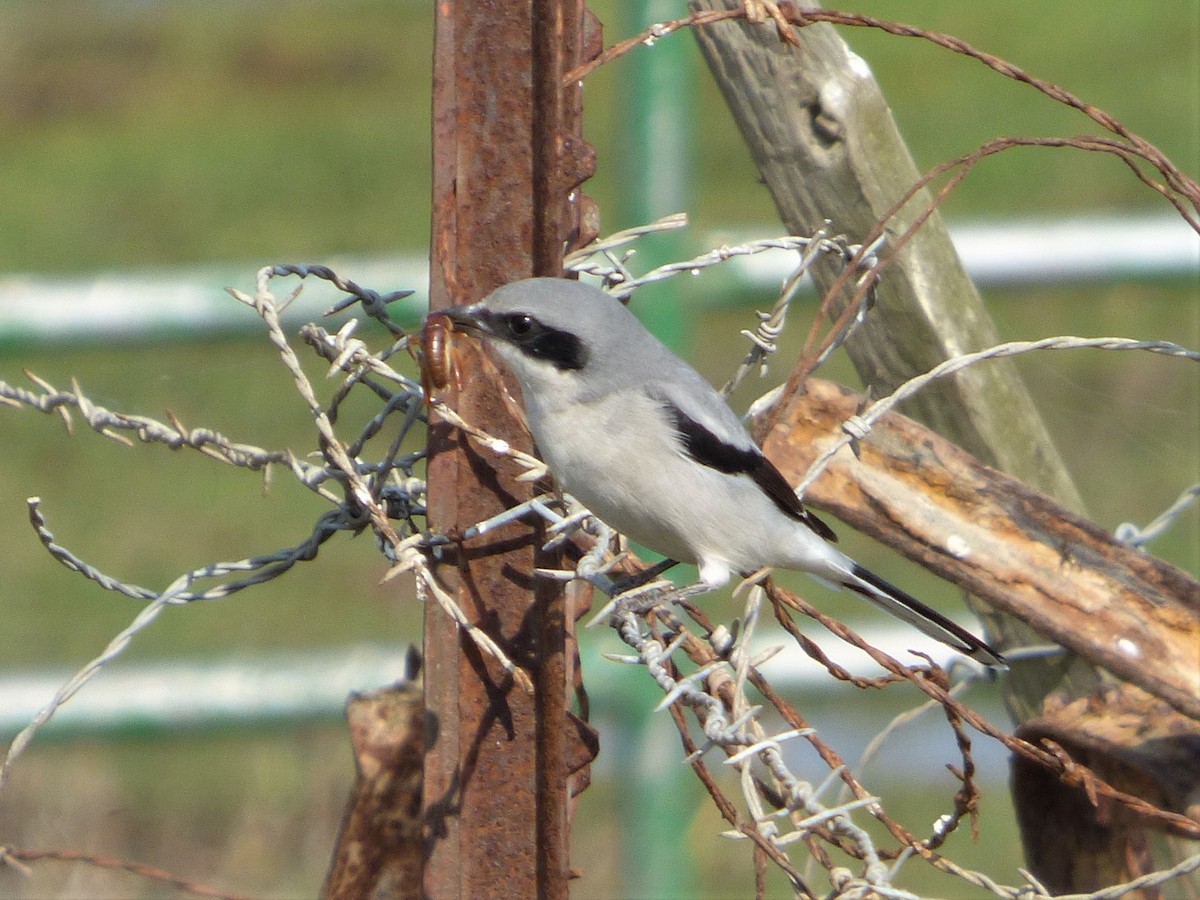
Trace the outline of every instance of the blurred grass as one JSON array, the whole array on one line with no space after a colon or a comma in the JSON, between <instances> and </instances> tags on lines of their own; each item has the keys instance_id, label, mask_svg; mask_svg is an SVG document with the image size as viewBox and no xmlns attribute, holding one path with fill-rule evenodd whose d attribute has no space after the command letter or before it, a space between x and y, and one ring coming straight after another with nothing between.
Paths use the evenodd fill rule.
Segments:
<instances>
[{"instance_id":1,"label":"blurred grass","mask_svg":"<svg viewBox=\"0 0 1200 900\"><path fill-rule=\"evenodd\" d=\"M341 253L424 249L428 238L431 11L425 3L360 0L333 8L314 0L272 3L77 4L62 0L0 7L6 52L0 60L0 171L6 202L0 206L0 270L58 271L227 259L274 260ZM1043 6L1029 0L1013 0L998 17L967 3L877 1L857 4L860 10L948 31L1002 56L1108 110L1192 171L1200 157L1200 68L1196 3L1185 3L1170 20L1148 5L1112 3L1064 8L1042 28ZM999 134L1072 134L1097 128L1083 117L966 59L924 43L853 28L845 34L872 65L922 168L958 155ZM984 162L950 200L952 213L992 216L1132 207L1166 209L1112 158L1073 151L1022 150ZM689 37L679 34L697 75L696 230L773 222L773 209L727 112ZM587 85L588 135L599 151L600 170L588 189L610 210L621 185L612 165L630 92L627 57L597 72ZM615 0L592 4L603 21L614 19Z\"/></svg>"},{"instance_id":2,"label":"blurred grass","mask_svg":"<svg viewBox=\"0 0 1200 900\"><path fill-rule=\"evenodd\" d=\"M428 3L361 0L335 5L312 2L87 4L25 1L0 6L0 271L74 272L245 259L247 278L260 264L354 254L426 253L428 239L431 12ZM112 574L156 588L195 566L297 543L324 509L280 472L265 495L256 476L226 469L191 454L112 444L81 425L66 439L59 424L29 411L0 410L5 465L0 484L0 667L84 662L134 616L131 602L99 590L50 562L24 521L24 498L37 493L58 539ZM0 835L23 842L122 853L265 896L310 896L318 885L350 769L341 733L316 727L272 735L182 736L179 741L32 748L0 803ZM1051 79L1115 114L1194 174L1200 154L1200 3L1181 4L1171 19L1151 4L1075 4L1053 10L1029 0L993 5L863 0L856 9L948 31ZM1147 522L1197 477L1199 380L1183 362L1073 351L1020 360L1098 523ZM23 366L63 386L75 375L92 398L112 408L162 417L169 407L190 426L212 426L239 440L307 452L313 445L307 414L265 340L246 338L196 343L32 345L2 350L0 376L14 382ZM407 588L375 585L384 568L369 537L335 539L304 570L224 601L173 611L135 641L125 658L214 657L351 642L419 640L419 609ZM1086 120L972 63L919 42L854 30L845 34L878 74L922 169L1002 134L1069 134L1094 130ZM1168 209L1113 159L1067 151L1023 150L983 162L950 200L950 216L985 218ZM1195 283L1124 283L995 291L987 298L1005 338L1108 333L1200 344L1200 307ZM696 73L693 242L718 229L778 233L774 210L732 122L685 35ZM622 182L614 162L630 93L628 59L591 77L584 101L601 168L588 187L604 211L617 208ZM629 801L601 779L582 798L588 829L575 837L586 871L579 896L612 896L621 872L609 815ZM703 896L744 893L750 871L742 846L711 846L716 823L705 805L691 833L705 849ZM694 352L712 378L721 378L741 355L742 311L705 315ZM921 595L952 599L944 585L847 534L851 550ZM1151 550L1195 571L1200 530L1194 513ZM991 810L976 860L1016 860L1011 822ZM932 821L950 795L913 787L913 822ZM125 896L130 882L73 891L65 879L21 892ZM612 22L619 0L593 3L602 20ZM780 355L784 360L803 335L793 328ZM881 724L892 712L873 708L862 716ZM854 381L840 363L824 374ZM585 647L585 667L602 664ZM606 229L629 225L609 214Z\"/></svg>"},{"instance_id":3,"label":"blurred grass","mask_svg":"<svg viewBox=\"0 0 1200 900\"><path fill-rule=\"evenodd\" d=\"M0 161L6 201L0 209L0 269L56 271L215 259L277 261L345 250L384 252L424 246L428 232L429 99L432 13L427 5L370 0L332 7L321 3L172 3L84 5L54 0L48 3L13 3L0 10L0 26L10 38L0 73L0 119L5 125Z\"/></svg>"}]
</instances>

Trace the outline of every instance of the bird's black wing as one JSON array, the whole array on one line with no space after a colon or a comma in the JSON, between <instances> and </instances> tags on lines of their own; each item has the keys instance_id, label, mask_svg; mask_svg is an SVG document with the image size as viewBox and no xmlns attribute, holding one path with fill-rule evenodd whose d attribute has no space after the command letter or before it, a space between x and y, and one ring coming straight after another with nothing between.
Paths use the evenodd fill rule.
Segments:
<instances>
[{"instance_id":1,"label":"bird's black wing","mask_svg":"<svg viewBox=\"0 0 1200 900\"><path fill-rule=\"evenodd\" d=\"M744 444L738 445L722 439L708 427L690 416L671 400L663 398L664 407L679 437L684 452L695 461L726 474L745 474L754 481L780 510L790 517L802 522L818 535L829 541L837 541L835 533L823 522L805 508L785 478L779 471L746 436Z\"/></svg>"}]
</instances>

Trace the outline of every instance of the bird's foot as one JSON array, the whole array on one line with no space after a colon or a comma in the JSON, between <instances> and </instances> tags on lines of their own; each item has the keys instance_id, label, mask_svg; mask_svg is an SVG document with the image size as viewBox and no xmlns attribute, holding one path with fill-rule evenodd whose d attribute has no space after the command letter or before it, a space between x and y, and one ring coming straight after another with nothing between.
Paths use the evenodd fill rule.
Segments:
<instances>
[{"instance_id":1,"label":"bird's foot","mask_svg":"<svg viewBox=\"0 0 1200 900\"><path fill-rule=\"evenodd\" d=\"M614 594L609 602L587 623L587 627L591 627L602 622L607 623L626 614L643 615L660 606L670 603L680 602L711 590L711 585L701 582L681 587L663 579L657 579Z\"/></svg>"},{"instance_id":2,"label":"bird's foot","mask_svg":"<svg viewBox=\"0 0 1200 900\"><path fill-rule=\"evenodd\" d=\"M675 560L669 559L663 559L654 565L633 574L614 580L610 582L611 590L606 591L611 597L631 592L659 579L659 576L679 563Z\"/></svg>"}]
</instances>

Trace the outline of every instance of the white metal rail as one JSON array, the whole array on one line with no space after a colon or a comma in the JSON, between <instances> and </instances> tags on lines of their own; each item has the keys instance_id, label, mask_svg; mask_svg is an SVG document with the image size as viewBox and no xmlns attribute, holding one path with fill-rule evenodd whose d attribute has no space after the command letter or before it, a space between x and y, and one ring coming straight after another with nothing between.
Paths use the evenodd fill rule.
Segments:
<instances>
[{"instance_id":1,"label":"white metal rail","mask_svg":"<svg viewBox=\"0 0 1200 900\"><path fill-rule=\"evenodd\" d=\"M33 274L0 274L0 340L11 342L26 338L45 341L103 337L126 338L161 335L204 337L214 331L256 327L256 319L224 292L226 284L244 288L258 264L236 266L225 264L189 269L111 273L72 278ZM1090 218L961 225L951 228L954 242L971 276L982 286L1134 278L1196 278L1200 284L1200 237L1178 216ZM343 275L373 289L412 288L416 294L397 305L399 319L414 322L423 314L427 293L427 262L422 256L391 259L336 258L322 261ZM775 251L732 260L726 265L733 278L747 286L774 290L791 272L793 254ZM328 284L309 284L289 310L297 320L310 321L332 305L338 295ZM741 243L748 237L744 229L734 234L708 236L702 246ZM756 237L773 235L777 229L765 225Z\"/></svg>"}]
</instances>

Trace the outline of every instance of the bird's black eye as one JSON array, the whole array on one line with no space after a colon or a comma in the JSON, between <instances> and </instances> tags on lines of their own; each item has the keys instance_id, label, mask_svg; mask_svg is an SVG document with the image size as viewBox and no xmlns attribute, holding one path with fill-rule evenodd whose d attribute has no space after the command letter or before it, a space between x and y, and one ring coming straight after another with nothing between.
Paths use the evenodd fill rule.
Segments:
<instances>
[{"instance_id":1,"label":"bird's black eye","mask_svg":"<svg viewBox=\"0 0 1200 900\"><path fill-rule=\"evenodd\" d=\"M514 314L508 318L507 325L510 332L513 336L518 337L529 335L534 329L536 322L531 316L523 314Z\"/></svg>"},{"instance_id":2,"label":"bird's black eye","mask_svg":"<svg viewBox=\"0 0 1200 900\"><path fill-rule=\"evenodd\" d=\"M560 370L577 370L583 368L587 355L581 340L572 333L547 325L535 317L526 313L513 312L494 315L490 320L493 335L517 347L525 354L534 359L545 360Z\"/></svg>"}]
</instances>

